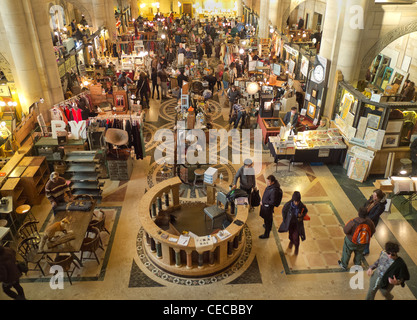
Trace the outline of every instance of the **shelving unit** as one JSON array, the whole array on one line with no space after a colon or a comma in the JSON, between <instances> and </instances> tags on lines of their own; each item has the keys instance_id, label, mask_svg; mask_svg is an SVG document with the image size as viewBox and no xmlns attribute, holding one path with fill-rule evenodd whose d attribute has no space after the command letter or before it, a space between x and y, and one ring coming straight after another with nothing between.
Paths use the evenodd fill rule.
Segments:
<instances>
[{"instance_id":1,"label":"shelving unit","mask_svg":"<svg viewBox=\"0 0 417 320\"><path fill-rule=\"evenodd\" d=\"M4 184L0 191L1 192L1 196L4 197L11 196L13 199L13 204L14 208L16 208L21 205L25 204L27 200L27 198L24 193L24 189L21 178L8 178Z\"/></svg>"},{"instance_id":2,"label":"shelving unit","mask_svg":"<svg viewBox=\"0 0 417 320\"><path fill-rule=\"evenodd\" d=\"M66 153L64 160L67 165L65 175L67 179L71 181L70 187L73 195L88 194L97 200L101 200L103 183L99 181L100 169L100 159L96 151L74 151Z\"/></svg>"},{"instance_id":3,"label":"shelving unit","mask_svg":"<svg viewBox=\"0 0 417 320\"><path fill-rule=\"evenodd\" d=\"M40 204L43 197L45 193L45 188L47 181L48 183L50 173L46 157L42 156L38 157L27 157L23 158L19 165L23 164L27 166L21 176L21 182L24 188L24 193L27 198L27 203L31 205L35 205Z\"/></svg>"},{"instance_id":4,"label":"shelving unit","mask_svg":"<svg viewBox=\"0 0 417 320\"><path fill-rule=\"evenodd\" d=\"M45 192L45 186L49 178L49 168L45 156L35 156L33 157L23 157L21 160L9 175L7 180L1 190L2 196L12 196L16 207L22 204L26 204L35 205L40 203Z\"/></svg>"}]
</instances>

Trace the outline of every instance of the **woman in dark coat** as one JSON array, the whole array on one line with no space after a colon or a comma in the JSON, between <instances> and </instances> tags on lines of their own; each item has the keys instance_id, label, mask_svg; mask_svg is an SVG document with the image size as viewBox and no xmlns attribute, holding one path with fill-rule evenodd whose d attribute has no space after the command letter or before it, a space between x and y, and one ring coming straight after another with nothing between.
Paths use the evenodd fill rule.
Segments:
<instances>
[{"instance_id":1,"label":"woman in dark coat","mask_svg":"<svg viewBox=\"0 0 417 320\"><path fill-rule=\"evenodd\" d=\"M202 60L204 53L203 49L201 45L202 44L197 44L196 53L197 58L199 62Z\"/></svg>"},{"instance_id":2,"label":"woman in dark coat","mask_svg":"<svg viewBox=\"0 0 417 320\"><path fill-rule=\"evenodd\" d=\"M303 242L306 239L304 225L304 218L308 211L305 205L301 201L301 196L300 192L296 191L292 195L292 200L285 204L282 210L283 221L278 231L282 233L285 232L289 232L289 238L290 242L288 248L291 249L295 245L295 255L299 254L298 253L300 242L300 237Z\"/></svg>"},{"instance_id":3,"label":"woman in dark coat","mask_svg":"<svg viewBox=\"0 0 417 320\"><path fill-rule=\"evenodd\" d=\"M148 79L147 75L143 72L142 72L138 81L137 80L136 97L140 96L141 104L144 108L149 108L149 95L150 91Z\"/></svg>"},{"instance_id":4,"label":"woman in dark coat","mask_svg":"<svg viewBox=\"0 0 417 320\"><path fill-rule=\"evenodd\" d=\"M266 188L262 198L260 211L260 215L264 220L265 233L258 238L263 239L269 238L269 235L272 228L273 216L274 211L274 207L278 207L281 203L283 194L279 183L273 175L267 176L267 188Z\"/></svg>"},{"instance_id":5,"label":"woman in dark coat","mask_svg":"<svg viewBox=\"0 0 417 320\"><path fill-rule=\"evenodd\" d=\"M24 291L19 282L19 280L22 274L16 264L16 254L14 250L10 248L6 248L0 245L0 277L2 284L3 291L10 297L16 300L25 300ZM11 290L12 287L17 291L15 292Z\"/></svg>"},{"instance_id":6,"label":"woman in dark coat","mask_svg":"<svg viewBox=\"0 0 417 320\"><path fill-rule=\"evenodd\" d=\"M379 221L381 214L385 211L386 203L387 205L386 197L385 193L380 190L381 189L378 189L374 190L372 195L364 205L368 212L368 218L372 220L375 226L376 227ZM369 253L369 243L368 243L363 253L364 255L368 255Z\"/></svg>"},{"instance_id":7,"label":"woman in dark coat","mask_svg":"<svg viewBox=\"0 0 417 320\"><path fill-rule=\"evenodd\" d=\"M205 43L205 49L207 57L207 58L211 58L212 52L212 47L210 42L208 41L206 42Z\"/></svg>"}]
</instances>

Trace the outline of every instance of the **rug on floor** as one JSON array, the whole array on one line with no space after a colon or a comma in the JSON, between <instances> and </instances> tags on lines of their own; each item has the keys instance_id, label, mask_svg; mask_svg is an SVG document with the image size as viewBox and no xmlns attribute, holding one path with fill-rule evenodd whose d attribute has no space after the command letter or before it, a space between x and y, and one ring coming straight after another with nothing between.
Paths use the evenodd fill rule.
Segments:
<instances>
[{"instance_id":1,"label":"rug on floor","mask_svg":"<svg viewBox=\"0 0 417 320\"><path fill-rule=\"evenodd\" d=\"M103 249L99 248L96 252L99 261L99 265L93 256L89 259L84 259L82 262L84 266L78 269L76 268L71 278L72 282L81 281L100 281L104 280L106 270L112 247L117 226L119 220L122 207L96 207L96 210L103 210L106 216L105 222L105 226L109 233L102 231L100 234ZM41 262L41 266L46 276L42 275L41 271L29 271L27 275L23 275L20 282L49 282L53 273L49 273L50 267L44 258ZM53 221L54 217L51 211L40 229L40 233L44 232L45 228ZM89 253L84 253L84 258L89 258ZM32 270L35 266L30 263L30 267ZM68 281L67 276L65 276L63 281ZM76 253L77 257L81 257L79 253ZM51 259L55 257L54 255L50 255ZM72 265L71 270L73 269L74 265Z\"/></svg>"}]
</instances>

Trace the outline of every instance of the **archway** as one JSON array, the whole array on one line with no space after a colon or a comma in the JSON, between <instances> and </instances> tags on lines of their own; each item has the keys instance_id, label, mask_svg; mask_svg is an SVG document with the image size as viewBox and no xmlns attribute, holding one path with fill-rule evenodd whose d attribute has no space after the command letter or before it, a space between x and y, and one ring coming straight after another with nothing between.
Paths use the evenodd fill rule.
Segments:
<instances>
[{"instance_id":1,"label":"archway","mask_svg":"<svg viewBox=\"0 0 417 320\"><path fill-rule=\"evenodd\" d=\"M93 18L88 9L78 0L63 0L63 1L71 4L79 11L84 15L87 21L90 25L91 26L93 26L93 22L94 22L92 18Z\"/></svg>"},{"instance_id":2,"label":"archway","mask_svg":"<svg viewBox=\"0 0 417 320\"><path fill-rule=\"evenodd\" d=\"M371 65L373 60L377 57L380 52L390 44L401 37L411 33L417 32L417 20L413 22L406 25L400 26L389 32L375 43L371 48L365 55L362 60L361 64L360 69L359 79L364 79L367 70Z\"/></svg>"},{"instance_id":3,"label":"archway","mask_svg":"<svg viewBox=\"0 0 417 320\"><path fill-rule=\"evenodd\" d=\"M324 9L321 15L323 19L325 12L325 7L327 3L327 0L292 0L290 4L285 10L282 16L282 30L286 29L288 19L290 19L291 15L300 5L310 3L314 3L314 7L321 3L323 6L324 4ZM307 25L311 20L309 19L314 19L314 16L312 16L307 19L310 21L305 21L305 25ZM321 21L321 26L323 26L324 21Z\"/></svg>"}]
</instances>

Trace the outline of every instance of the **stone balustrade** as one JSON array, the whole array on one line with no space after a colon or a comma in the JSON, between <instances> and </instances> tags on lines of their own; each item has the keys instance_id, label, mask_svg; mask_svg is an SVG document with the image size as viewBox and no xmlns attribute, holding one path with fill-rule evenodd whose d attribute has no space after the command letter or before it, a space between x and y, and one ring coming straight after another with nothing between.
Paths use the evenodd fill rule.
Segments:
<instances>
[{"instance_id":1,"label":"stone balustrade","mask_svg":"<svg viewBox=\"0 0 417 320\"><path fill-rule=\"evenodd\" d=\"M248 216L248 206L239 205L234 220L239 220L245 223L240 226L232 222L226 229L231 235L222 241L217 235L217 231L213 236L216 242L211 246L201 247L196 246L193 236L186 247L174 242L169 239L180 239L179 233L172 227L168 230L161 229L155 222L155 218L159 215L168 214L181 209L179 197L179 189L182 181L177 177L166 180L158 184L149 190L142 198L140 202L139 215L141 224L144 229L144 251L153 262L159 267L167 272L181 276L197 277L211 275L219 272L233 264L242 252L245 242L245 236L243 230L245 224Z\"/></svg>"}]
</instances>

